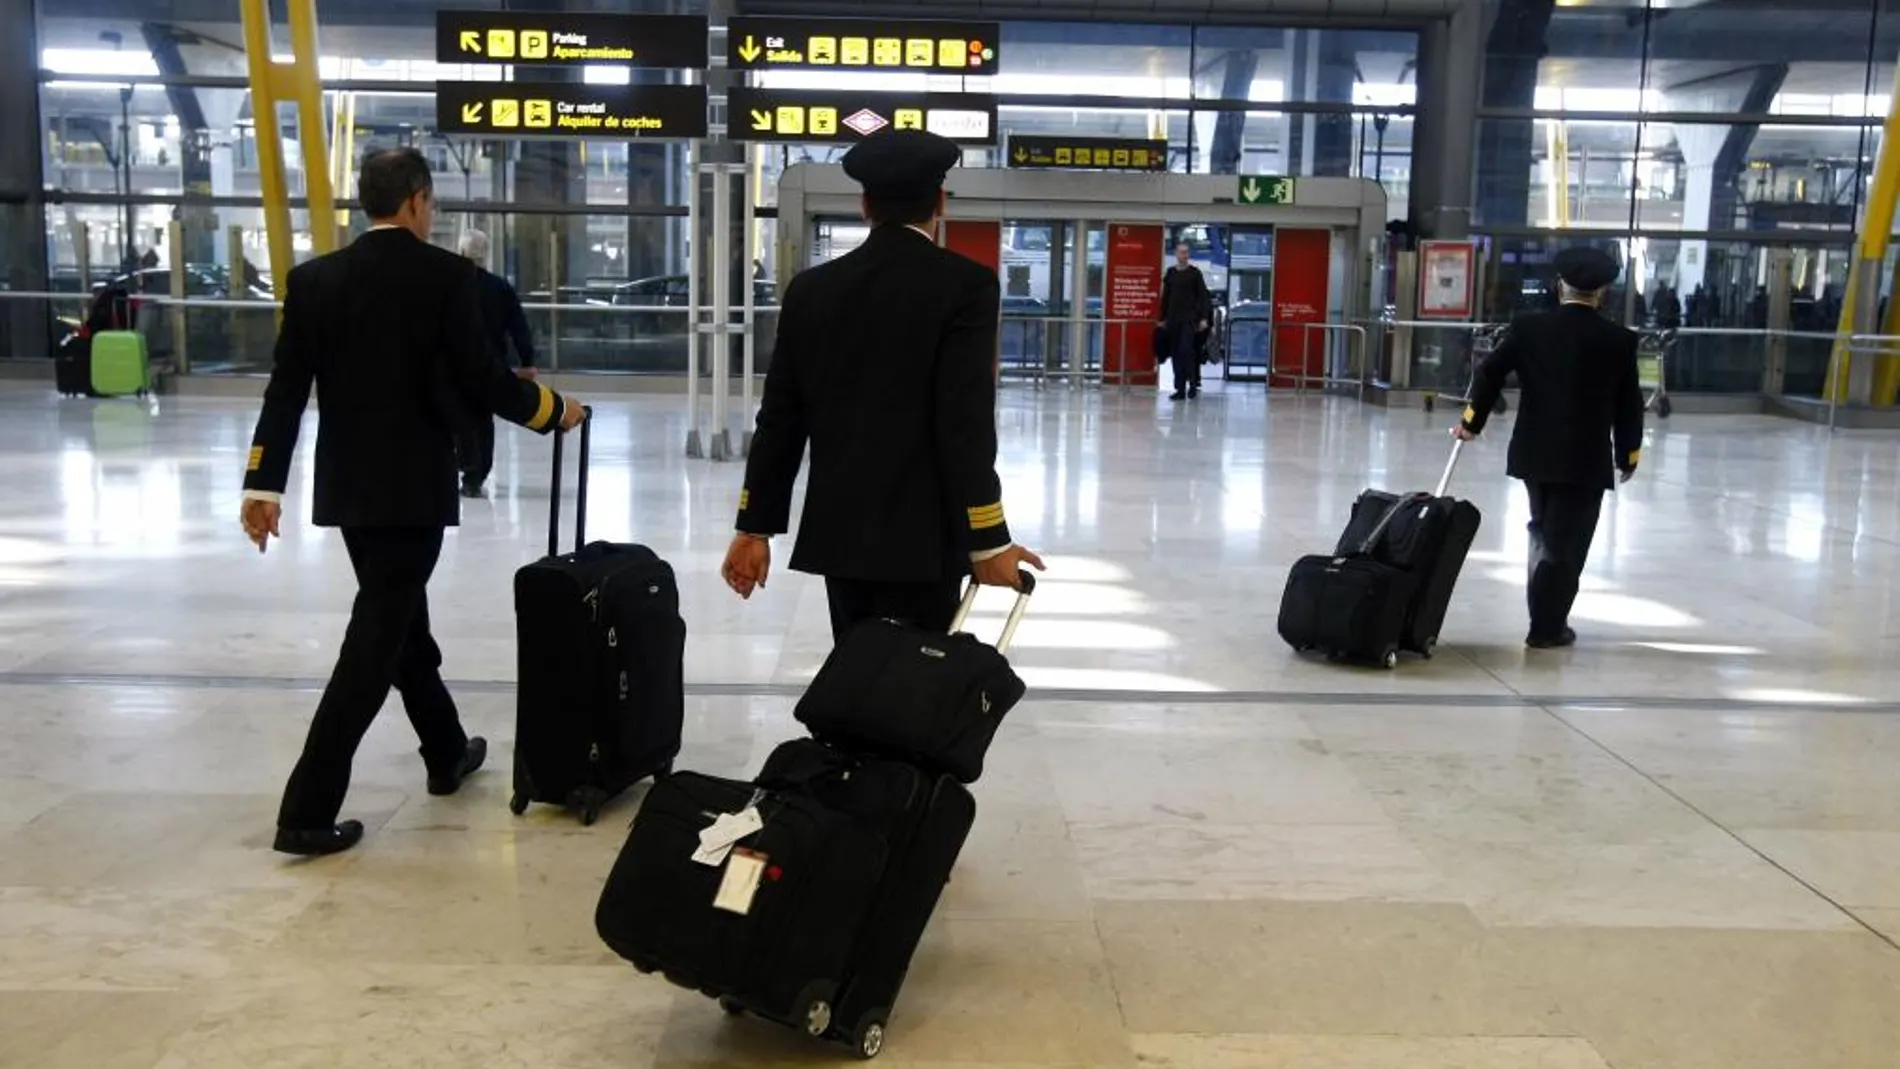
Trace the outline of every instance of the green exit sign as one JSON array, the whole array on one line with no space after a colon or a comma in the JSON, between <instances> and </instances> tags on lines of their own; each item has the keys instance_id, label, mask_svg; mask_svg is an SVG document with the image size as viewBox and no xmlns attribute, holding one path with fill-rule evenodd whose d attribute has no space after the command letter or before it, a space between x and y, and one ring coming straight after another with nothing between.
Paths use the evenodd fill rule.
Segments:
<instances>
[{"instance_id":1,"label":"green exit sign","mask_svg":"<svg viewBox=\"0 0 1900 1069\"><path fill-rule=\"evenodd\" d=\"M1243 176L1239 178L1238 193L1238 203L1252 205L1263 204L1292 206L1295 202L1295 181L1292 177L1274 176Z\"/></svg>"}]
</instances>

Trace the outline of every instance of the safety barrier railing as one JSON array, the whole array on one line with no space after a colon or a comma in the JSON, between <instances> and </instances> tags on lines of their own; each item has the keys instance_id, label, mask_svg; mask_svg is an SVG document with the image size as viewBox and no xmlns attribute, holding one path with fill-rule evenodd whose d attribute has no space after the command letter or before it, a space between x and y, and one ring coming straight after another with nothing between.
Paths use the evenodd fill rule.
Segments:
<instances>
[{"instance_id":1,"label":"safety barrier railing","mask_svg":"<svg viewBox=\"0 0 1900 1069\"><path fill-rule=\"evenodd\" d=\"M1337 386L1351 388L1362 398L1371 383L1365 359L1369 338L1368 330L1362 325L1344 323L1300 323L1302 347L1298 372L1289 376L1297 394L1303 394L1316 384L1322 390ZM1315 334L1322 336L1322 372L1314 376L1306 370L1310 366L1310 344ZM1345 353L1335 353L1331 344L1336 338L1345 341Z\"/></svg>"},{"instance_id":2,"label":"safety barrier railing","mask_svg":"<svg viewBox=\"0 0 1900 1069\"><path fill-rule=\"evenodd\" d=\"M688 365L689 333L697 326L702 335L710 333L711 306L695 311L687 306L552 302L530 298L523 303L537 346L537 363L543 370L648 375L684 374ZM145 336L153 363L184 374L257 374L269 371L279 306L275 301L140 294L129 297L134 324ZM83 322L95 296L85 293L0 291L0 356L48 353ZM741 372L744 331L751 330L758 374L766 370L775 338L778 307L760 304L747 316L739 305L732 308L732 373ZM701 356L700 376L710 375L711 361Z\"/></svg>"},{"instance_id":3,"label":"safety barrier railing","mask_svg":"<svg viewBox=\"0 0 1900 1069\"><path fill-rule=\"evenodd\" d=\"M1004 313L999 328L999 365L1005 377L1084 384L1130 386L1161 372L1145 369L1165 362L1153 358L1155 324L1150 320L1114 319L1098 316L1020 315ZM1106 354L1112 350L1132 357L1111 372L1107 367Z\"/></svg>"}]
</instances>

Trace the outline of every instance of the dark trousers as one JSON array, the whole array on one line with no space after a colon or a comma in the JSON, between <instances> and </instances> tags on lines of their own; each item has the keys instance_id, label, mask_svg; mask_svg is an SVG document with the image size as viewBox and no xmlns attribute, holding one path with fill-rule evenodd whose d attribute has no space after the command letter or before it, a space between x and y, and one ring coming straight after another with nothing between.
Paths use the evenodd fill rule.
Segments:
<instances>
[{"instance_id":1,"label":"dark trousers","mask_svg":"<svg viewBox=\"0 0 1900 1069\"><path fill-rule=\"evenodd\" d=\"M465 480L479 486L484 483L492 471L496 438L494 420L490 418L479 418L476 426L460 438L457 444L460 467Z\"/></svg>"},{"instance_id":2,"label":"dark trousers","mask_svg":"<svg viewBox=\"0 0 1900 1069\"><path fill-rule=\"evenodd\" d=\"M1530 635L1541 637L1559 637L1567 626L1600 516L1604 488L1591 485L1526 481L1531 517L1529 528L1531 539L1527 598L1530 618Z\"/></svg>"},{"instance_id":3,"label":"dark trousers","mask_svg":"<svg viewBox=\"0 0 1900 1069\"><path fill-rule=\"evenodd\" d=\"M953 578L923 582L887 582L834 578L826 578L829 606L835 642L840 641L856 624L875 619L896 619L927 630L947 630L955 615L961 599L963 578Z\"/></svg>"},{"instance_id":4,"label":"dark trousers","mask_svg":"<svg viewBox=\"0 0 1900 1069\"><path fill-rule=\"evenodd\" d=\"M1181 392L1191 388L1198 389L1201 385L1200 365L1198 347L1196 343L1196 323L1190 322L1168 324L1169 348L1175 392Z\"/></svg>"},{"instance_id":5,"label":"dark trousers","mask_svg":"<svg viewBox=\"0 0 1900 1069\"><path fill-rule=\"evenodd\" d=\"M419 739L426 767L433 772L453 771L468 743L454 703L440 677L441 653L431 634L425 588L439 557L444 537L442 528L343 529L342 534L359 586L337 663L315 713L302 754L287 783L278 819L279 827L298 831L328 828L335 822L348 788L354 754L393 686L399 692L406 712Z\"/></svg>"}]
</instances>

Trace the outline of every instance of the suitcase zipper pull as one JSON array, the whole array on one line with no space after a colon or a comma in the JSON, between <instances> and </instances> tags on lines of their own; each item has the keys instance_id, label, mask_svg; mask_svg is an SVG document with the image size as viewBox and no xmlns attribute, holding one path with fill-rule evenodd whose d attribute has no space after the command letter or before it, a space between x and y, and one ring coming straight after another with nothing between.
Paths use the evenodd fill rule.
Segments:
<instances>
[{"instance_id":1,"label":"suitcase zipper pull","mask_svg":"<svg viewBox=\"0 0 1900 1069\"><path fill-rule=\"evenodd\" d=\"M591 622L597 623L599 619L599 588L597 587L588 592L583 598L583 602L589 609Z\"/></svg>"},{"instance_id":2,"label":"suitcase zipper pull","mask_svg":"<svg viewBox=\"0 0 1900 1069\"><path fill-rule=\"evenodd\" d=\"M588 759L591 764L598 764L601 759L601 752L598 743L594 743L590 745Z\"/></svg>"}]
</instances>

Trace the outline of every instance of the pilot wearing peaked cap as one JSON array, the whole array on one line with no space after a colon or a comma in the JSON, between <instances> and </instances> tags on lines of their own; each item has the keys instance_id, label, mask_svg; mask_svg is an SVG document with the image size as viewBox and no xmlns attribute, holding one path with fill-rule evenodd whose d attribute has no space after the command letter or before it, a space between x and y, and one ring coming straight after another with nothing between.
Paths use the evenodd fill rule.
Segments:
<instances>
[{"instance_id":1,"label":"pilot wearing peaked cap","mask_svg":"<svg viewBox=\"0 0 1900 1069\"><path fill-rule=\"evenodd\" d=\"M966 575L986 585L1017 586L1020 566L1043 567L1036 554L1015 544L1007 526L996 467L995 368L1001 287L994 271L937 245L935 237L946 203L943 181L961 154L954 142L923 131L889 131L870 136L847 152L843 168L863 186L863 213L874 229L860 248L796 275L783 296L775 351L766 379L723 579L745 599L766 585L771 563L770 538L790 529L794 484L810 445L811 465L791 569L825 577L834 637L840 639L859 622L889 617L934 630L950 626Z\"/></svg>"},{"instance_id":2,"label":"pilot wearing peaked cap","mask_svg":"<svg viewBox=\"0 0 1900 1069\"><path fill-rule=\"evenodd\" d=\"M1530 505L1531 550L1527 597L1530 621L1526 644L1535 650L1568 647L1577 641L1568 621L1598 523L1604 492L1614 486L1616 472L1624 483L1634 476L1641 456L1644 404L1637 376L1638 334L1609 321L1599 312L1604 296L1619 274L1618 262L1599 248L1564 249L1555 259L1561 302L1558 308L1515 321L1500 346L1479 366L1473 397L1453 435L1468 442L1480 435L1510 376L1516 375L1522 393L1509 450L1508 474L1524 482Z\"/></svg>"},{"instance_id":3,"label":"pilot wearing peaked cap","mask_svg":"<svg viewBox=\"0 0 1900 1069\"><path fill-rule=\"evenodd\" d=\"M1561 283L1579 294L1594 294L1613 285L1621 271L1617 261L1603 250L1592 247L1573 247L1563 251L1555 258L1555 267Z\"/></svg>"},{"instance_id":4,"label":"pilot wearing peaked cap","mask_svg":"<svg viewBox=\"0 0 1900 1069\"><path fill-rule=\"evenodd\" d=\"M941 190L947 174L961 159L961 150L955 143L939 135L919 130L899 130L881 132L863 140L847 152L842 162L846 174L864 188L866 195L898 199L930 196Z\"/></svg>"}]
</instances>

